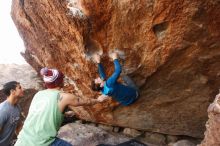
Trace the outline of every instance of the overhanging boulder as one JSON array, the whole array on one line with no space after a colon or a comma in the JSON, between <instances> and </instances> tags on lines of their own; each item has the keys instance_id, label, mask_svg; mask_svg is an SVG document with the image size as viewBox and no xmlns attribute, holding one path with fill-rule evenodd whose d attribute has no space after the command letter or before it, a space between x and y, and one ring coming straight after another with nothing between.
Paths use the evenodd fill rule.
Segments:
<instances>
[{"instance_id":1,"label":"overhanging boulder","mask_svg":"<svg viewBox=\"0 0 220 146\"><path fill-rule=\"evenodd\" d=\"M183 0L179 1L165 0L147 0L143 1L137 0L120 0L116 1L110 0L99 1L93 0L71 0L67 1L55 0L13 0L12 9L12 17L25 44L26 50L23 55L27 62L33 66L38 72L42 66L54 67L63 71L67 78L67 91L74 92L77 96L93 98L97 97L97 93L92 92L90 88L90 81L97 76L97 66L89 59L95 51L104 54L103 63L109 76L113 70L113 66L107 55L110 50L118 48L124 53L121 57L121 62L125 73L132 77L140 88L141 97L137 102L130 106L126 107L118 105L115 101L110 100L104 103L89 107L72 108L81 119L101 123L150 131L163 133L173 135L186 135L196 137L202 137L205 127L205 123L207 119L206 109L217 91L220 82L219 78L220 74L219 70L220 60L220 14L220 5L219 1L202 0Z\"/></svg>"}]
</instances>

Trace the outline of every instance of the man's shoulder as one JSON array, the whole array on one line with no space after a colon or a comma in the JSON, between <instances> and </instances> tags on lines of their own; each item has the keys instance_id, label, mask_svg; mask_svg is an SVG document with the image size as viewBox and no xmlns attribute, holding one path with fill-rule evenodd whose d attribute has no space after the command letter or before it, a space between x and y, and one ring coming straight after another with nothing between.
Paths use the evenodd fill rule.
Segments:
<instances>
[{"instance_id":1,"label":"man's shoulder","mask_svg":"<svg viewBox=\"0 0 220 146\"><path fill-rule=\"evenodd\" d=\"M21 108L20 107L18 104L14 106L10 105L6 100L4 102L0 103L0 113L10 112L18 110L19 112Z\"/></svg>"},{"instance_id":2,"label":"man's shoulder","mask_svg":"<svg viewBox=\"0 0 220 146\"><path fill-rule=\"evenodd\" d=\"M6 107L10 107L9 106L6 100L1 103L0 104L0 111L3 109L8 108Z\"/></svg>"},{"instance_id":3,"label":"man's shoulder","mask_svg":"<svg viewBox=\"0 0 220 146\"><path fill-rule=\"evenodd\" d=\"M74 98L74 95L70 93L62 92L60 92L59 97L59 102L62 103L62 104L65 108Z\"/></svg>"},{"instance_id":4,"label":"man's shoulder","mask_svg":"<svg viewBox=\"0 0 220 146\"><path fill-rule=\"evenodd\" d=\"M0 105L0 116L1 114L0 118L5 118L3 117L7 116L10 111L9 107L6 102L2 102Z\"/></svg>"},{"instance_id":5,"label":"man's shoulder","mask_svg":"<svg viewBox=\"0 0 220 146\"><path fill-rule=\"evenodd\" d=\"M58 93L62 96L66 96L70 93L63 92Z\"/></svg>"},{"instance_id":6,"label":"man's shoulder","mask_svg":"<svg viewBox=\"0 0 220 146\"><path fill-rule=\"evenodd\" d=\"M59 93L61 98L64 99L72 98L74 95L70 93L62 92Z\"/></svg>"}]
</instances>

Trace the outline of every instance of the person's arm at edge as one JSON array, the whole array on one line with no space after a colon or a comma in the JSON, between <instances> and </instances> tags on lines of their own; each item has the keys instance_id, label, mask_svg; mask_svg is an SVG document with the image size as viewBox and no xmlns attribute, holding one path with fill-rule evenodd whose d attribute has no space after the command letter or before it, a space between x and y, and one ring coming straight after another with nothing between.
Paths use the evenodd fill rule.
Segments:
<instances>
[{"instance_id":1,"label":"person's arm at edge","mask_svg":"<svg viewBox=\"0 0 220 146\"><path fill-rule=\"evenodd\" d=\"M98 63L98 71L101 79L104 80L106 79L106 76L103 65L100 63Z\"/></svg>"},{"instance_id":2,"label":"person's arm at edge","mask_svg":"<svg viewBox=\"0 0 220 146\"><path fill-rule=\"evenodd\" d=\"M0 133L1 133L4 125L7 120L7 116L6 118L5 114L1 113L2 114L0 120Z\"/></svg>"},{"instance_id":3,"label":"person's arm at edge","mask_svg":"<svg viewBox=\"0 0 220 146\"><path fill-rule=\"evenodd\" d=\"M98 54L94 54L93 58L94 60L98 65L98 72L101 79L104 80L106 79L106 75L104 71L104 68L101 63L101 56Z\"/></svg>"},{"instance_id":4,"label":"person's arm at edge","mask_svg":"<svg viewBox=\"0 0 220 146\"><path fill-rule=\"evenodd\" d=\"M18 121L20 122L18 123L16 128L15 131L16 136L18 136L18 135L21 130L23 126L23 125L22 121Z\"/></svg>"}]
</instances>

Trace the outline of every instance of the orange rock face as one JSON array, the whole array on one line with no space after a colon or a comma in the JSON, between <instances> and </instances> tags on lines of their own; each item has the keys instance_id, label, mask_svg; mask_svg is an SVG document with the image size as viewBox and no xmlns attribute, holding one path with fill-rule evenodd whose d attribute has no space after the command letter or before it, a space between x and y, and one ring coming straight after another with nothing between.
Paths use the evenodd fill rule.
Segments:
<instances>
[{"instance_id":1,"label":"orange rock face","mask_svg":"<svg viewBox=\"0 0 220 146\"><path fill-rule=\"evenodd\" d=\"M140 88L140 99L132 105L127 107L122 106L111 100L105 102L91 107L85 107L73 108L80 118L91 121L113 125L174 135L187 135L195 137L202 137L205 129L205 123L207 119L206 110L212 98L217 92L220 81L219 79L220 73L218 68L220 64L220 14L220 5L219 1L211 0L181 0L177 1L169 0L117 0L119 1L107 0L100 1L94 0L70 0L66 1L56 0L13 0L12 9L12 17L25 44L26 49L24 57L38 72L40 67L45 66L58 68L63 71L67 78L67 85L66 90L73 92L78 96L83 97L95 98L98 94L93 92L90 88L90 83L92 79L98 76L97 71L97 67L90 59L93 53L98 52L103 54L103 63L109 76L113 70L113 65L107 56L108 52L118 47L122 53L121 58L121 62L125 73L132 77Z\"/></svg>"}]
</instances>

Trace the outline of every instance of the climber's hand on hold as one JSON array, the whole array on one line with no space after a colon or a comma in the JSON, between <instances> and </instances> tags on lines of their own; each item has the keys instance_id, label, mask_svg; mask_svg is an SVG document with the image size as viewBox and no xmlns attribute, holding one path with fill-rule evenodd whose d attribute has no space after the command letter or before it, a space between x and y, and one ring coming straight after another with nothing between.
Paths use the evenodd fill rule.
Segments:
<instances>
[{"instance_id":1,"label":"climber's hand on hold","mask_svg":"<svg viewBox=\"0 0 220 146\"><path fill-rule=\"evenodd\" d=\"M118 59L118 53L116 52L112 52L109 56L111 59L112 57L112 60Z\"/></svg>"},{"instance_id":2,"label":"climber's hand on hold","mask_svg":"<svg viewBox=\"0 0 220 146\"><path fill-rule=\"evenodd\" d=\"M63 114L67 117L72 117L76 114L72 111L68 111Z\"/></svg>"},{"instance_id":3,"label":"climber's hand on hold","mask_svg":"<svg viewBox=\"0 0 220 146\"><path fill-rule=\"evenodd\" d=\"M209 105L208 109L208 113L212 113L211 112L215 114L220 114L220 105L217 103L213 103Z\"/></svg>"},{"instance_id":4,"label":"climber's hand on hold","mask_svg":"<svg viewBox=\"0 0 220 146\"><path fill-rule=\"evenodd\" d=\"M94 62L96 63L100 63L101 59L100 55L98 54L94 54L93 57Z\"/></svg>"},{"instance_id":5,"label":"climber's hand on hold","mask_svg":"<svg viewBox=\"0 0 220 146\"><path fill-rule=\"evenodd\" d=\"M97 98L98 102L102 102L108 99L109 97L106 95L102 95L104 94L101 95Z\"/></svg>"}]
</instances>

